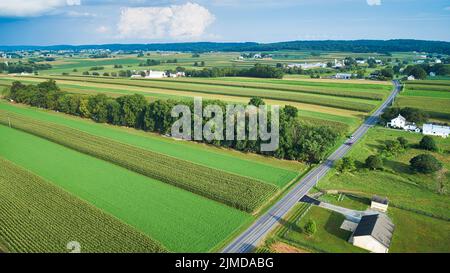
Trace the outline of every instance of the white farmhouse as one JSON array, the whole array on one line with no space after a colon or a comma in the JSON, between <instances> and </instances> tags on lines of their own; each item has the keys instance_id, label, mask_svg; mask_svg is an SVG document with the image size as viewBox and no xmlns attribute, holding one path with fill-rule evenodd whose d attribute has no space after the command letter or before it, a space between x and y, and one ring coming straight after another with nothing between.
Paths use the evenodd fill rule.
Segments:
<instances>
[{"instance_id":1,"label":"white farmhouse","mask_svg":"<svg viewBox=\"0 0 450 273\"><path fill-rule=\"evenodd\" d=\"M391 122L387 125L393 128L399 128L404 129L406 125L406 120L403 116L399 115L399 116L391 120Z\"/></svg>"},{"instance_id":2,"label":"white farmhouse","mask_svg":"<svg viewBox=\"0 0 450 273\"><path fill-rule=\"evenodd\" d=\"M408 76L407 79L408 81L412 81L415 80L415 77L412 75Z\"/></svg>"},{"instance_id":3,"label":"white farmhouse","mask_svg":"<svg viewBox=\"0 0 450 273\"><path fill-rule=\"evenodd\" d=\"M450 128L449 126L445 126L430 124L424 124L423 127L423 134L426 135L439 136L445 138L446 138L449 136L450 132Z\"/></svg>"},{"instance_id":4,"label":"white farmhouse","mask_svg":"<svg viewBox=\"0 0 450 273\"><path fill-rule=\"evenodd\" d=\"M418 133L420 132L420 128L416 126L416 124L412 122L408 122L403 116L399 115L399 116L393 119L389 122L387 124L388 127L399 129L402 129L406 131L416 132Z\"/></svg>"},{"instance_id":5,"label":"white farmhouse","mask_svg":"<svg viewBox=\"0 0 450 273\"><path fill-rule=\"evenodd\" d=\"M167 77L166 72L162 71L156 71L148 70L150 71L146 71L146 75L145 78L163 78Z\"/></svg>"},{"instance_id":6,"label":"white farmhouse","mask_svg":"<svg viewBox=\"0 0 450 273\"><path fill-rule=\"evenodd\" d=\"M355 246L362 248L374 253L388 253L394 229L394 225L390 219L386 215L382 214L375 214L373 215L366 215L362 217L351 238L350 237L350 242Z\"/></svg>"},{"instance_id":7,"label":"white farmhouse","mask_svg":"<svg viewBox=\"0 0 450 273\"><path fill-rule=\"evenodd\" d=\"M351 79L352 75L353 74L347 73L337 73L335 76L336 79L347 79L345 80Z\"/></svg>"},{"instance_id":8,"label":"white farmhouse","mask_svg":"<svg viewBox=\"0 0 450 273\"><path fill-rule=\"evenodd\" d=\"M436 64L440 64L443 62L439 59L436 59L435 62Z\"/></svg>"}]
</instances>

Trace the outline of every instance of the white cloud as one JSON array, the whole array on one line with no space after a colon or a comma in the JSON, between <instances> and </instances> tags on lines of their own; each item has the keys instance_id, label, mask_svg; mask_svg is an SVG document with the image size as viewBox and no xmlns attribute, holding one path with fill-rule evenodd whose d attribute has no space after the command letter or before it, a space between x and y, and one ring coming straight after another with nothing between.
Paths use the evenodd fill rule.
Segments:
<instances>
[{"instance_id":1,"label":"white cloud","mask_svg":"<svg viewBox=\"0 0 450 273\"><path fill-rule=\"evenodd\" d=\"M103 34L109 32L109 28L105 26L101 26L97 28L96 27L96 31L97 33L101 33Z\"/></svg>"},{"instance_id":2,"label":"white cloud","mask_svg":"<svg viewBox=\"0 0 450 273\"><path fill-rule=\"evenodd\" d=\"M81 5L81 0L22 0L18 1L8 0L0 0L0 16L22 17L31 16L38 16L58 8L66 6L76 6Z\"/></svg>"},{"instance_id":3,"label":"white cloud","mask_svg":"<svg viewBox=\"0 0 450 273\"><path fill-rule=\"evenodd\" d=\"M373 6L377 6L381 5L381 0L366 0L368 5Z\"/></svg>"},{"instance_id":4,"label":"white cloud","mask_svg":"<svg viewBox=\"0 0 450 273\"><path fill-rule=\"evenodd\" d=\"M161 38L186 39L200 37L203 35L207 27L214 22L215 18L208 9L195 3L189 2L183 5L174 5L166 7L149 7L127 8L123 9L121 15L118 25L118 30L121 38L126 38L158 39Z\"/></svg>"}]
</instances>

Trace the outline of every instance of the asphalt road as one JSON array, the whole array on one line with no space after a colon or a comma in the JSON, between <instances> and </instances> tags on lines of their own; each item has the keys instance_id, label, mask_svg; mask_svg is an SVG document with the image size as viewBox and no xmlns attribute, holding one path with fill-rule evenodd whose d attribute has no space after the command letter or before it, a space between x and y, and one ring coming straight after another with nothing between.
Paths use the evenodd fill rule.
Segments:
<instances>
[{"instance_id":1,"label":"asphalt road","mask_svg":"<svg viewBox=\"0 0 450 273\"><path fill-rule=\"evenodd\" d=\"M236 238L226 247L221 251L224 253L244 253L251 252L277 224L279 220L287 214L303 196L307 194L317 183L333 166L333 162L345 156L351 148L353 144L362 138L366 133L370 127L374 126L377 122L379 117L383 112L392 102L400 90L400 85L397 81L393 81L394 89L386 101L355 131L352 138L348 140L342 145L321 164L312 170L303 178L280 200L264 214L259 218L244 232Z\"/></svg>"}]
</instances>

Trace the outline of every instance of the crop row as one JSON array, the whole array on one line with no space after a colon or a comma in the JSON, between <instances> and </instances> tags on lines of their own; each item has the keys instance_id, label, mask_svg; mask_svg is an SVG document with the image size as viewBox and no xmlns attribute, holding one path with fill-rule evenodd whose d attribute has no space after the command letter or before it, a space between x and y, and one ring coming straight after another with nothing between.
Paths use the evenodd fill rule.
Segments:
<instances>
[{"instance_id":1,"label":"crop row","mask_svg":"<svg viewBox=\"0 0 450 273\"><path fill-rule=\"evenodd\" d=\"M383 100L384 94L375 92L359 91L355 91L345 90L345 86L338 88L329 88L310 86L297 85L275 84L269 83L247 82L237 82L213 80L198 80L189 78L191 79L185 80L176 80L178 81L171 80L170 83L176 83L185 84L187 83L201 85L205 85L210 87L215 86L223 86L239 88L247 88L268 90L293 92L314 94L331 96L353 98L365 99L370 100ZM170 81L164 80L153 80L155 81L166 82Z\"/></svg>"},{"instance_id":2,"label":"crop row","mask_svg":"<svg viewBox=\"0 0 450 273\"><path fill-rule=\"evenodd\" d=\"M413 85L407 84L406 87L409 90L417 90L436 91L441 91L450 92L450 85L425 85L415 84Z\"/></svg>"},{"instance_id":3,"label":"crop row","mask_svg":"<svg viewBox=\"0 0 450 273\"><path fill-rule=\"evenodd\" d=\"M11 123L13 128L19 129L78 151L113 163L128 169L152 178L181 188L239 209L248 212L252 212L258 208L279 189L276 186L245 177L210 168L172 157L93 135L67 127L51 123L36 120L5 111L0 111L0 123L7 125Z\"/></svg>"},{"instance_id":4,"label":"crop row","mask_svg":"<svg viewBox=\"0 0 450 273\"><path fill-rule=\"evenodd\" d=\"M239 97L244 97L248 98L253 97L260 97L266 99L270 99L282 101L289 101L324 106L335 108L364 112L371 112L375 107L373 104L359 101L352 101L353 98L341 98L341 99L331 96L327 96L294 92L268 90L252 88L241 88L222 86L205 86L190 84L186 84L182 85L172 82L128 80L114 80L98 78L56 77L51 77L54 79L68 80L95 83L109 84L131 86L147 88L152 88L156 90L162 90L199 93L201 94L224 95Z\"/></svg>"},{"instance_id":5,"label":"crop row","mask_svg":"<svg viewBox=\"0 0 450 273\"><path fill-rule=\"evenodd\" d=\"M45 253L52 252L68 252L67 243L74 241L80 243L81 252L167 252L163 246L113 217L73 196L35 175L5 160L0 158L0 240L10 252Z\"/></svg>"}]
</instances>

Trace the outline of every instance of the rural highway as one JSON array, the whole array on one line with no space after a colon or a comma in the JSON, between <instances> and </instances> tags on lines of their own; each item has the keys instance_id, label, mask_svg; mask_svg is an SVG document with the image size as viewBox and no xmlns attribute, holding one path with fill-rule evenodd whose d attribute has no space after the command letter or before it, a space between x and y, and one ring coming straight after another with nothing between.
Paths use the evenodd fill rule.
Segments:
<instances>
[{"instance_id":1,"label":"rural highway","mask_svg":"<svg viewBox=\"0 0 450 273\"><path fill-rule=\"evenodd\" d=\"M354 133L352 138L348 140L342 145L321 164L312 170L295 185L287 194L265 213L252 224L246 231L241 234L222 250L222 253L244 253L251 252L278 223L279 219L283 218L298 202L303 196L307 194L328 171L332 168L334 161L344 157L348 152L353 144L359 140L366 134L370 127L374 126L377 122L379 117L383 112L393 101L399 92L401 86L398 81L393 81L394 89L385 102L369 117L365 121Z\"/></svg>"}]
</instances>

